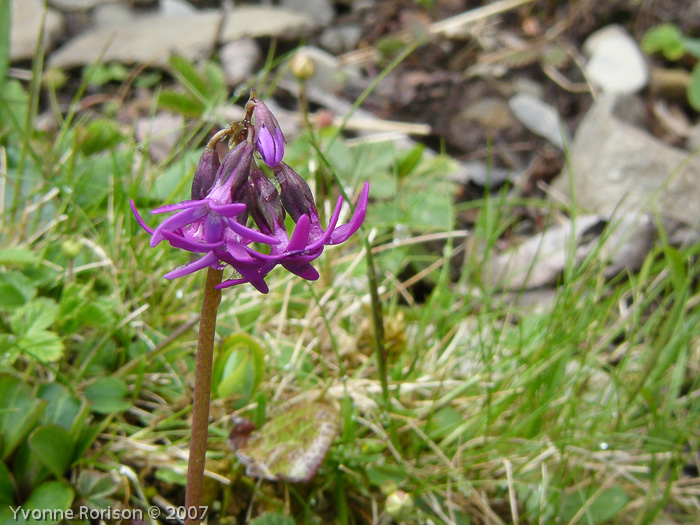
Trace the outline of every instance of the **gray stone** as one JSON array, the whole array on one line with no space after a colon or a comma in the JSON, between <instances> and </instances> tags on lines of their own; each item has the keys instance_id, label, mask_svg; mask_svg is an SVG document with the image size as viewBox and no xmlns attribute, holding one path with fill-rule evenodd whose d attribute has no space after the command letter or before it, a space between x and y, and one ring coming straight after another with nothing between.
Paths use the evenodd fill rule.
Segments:
<instances>
[{"instance_id":1,"label":"gray stone","mask_svg":"<svg viewBox=\"0 0 700 525\"><path fill-rule=\"evenodd\" d=\"M488 97L476 100L464 108L456 117L460 121L475 122L487 131L494 132L510 128L514 123L513 116L506 102L499 98L493 97Z\"/></svg>"},{"instance_id":2,"label":"gray stone","mask_svg":"<svg viewBox=\"0 0 700 525\"><path fill-rule=\"evenodd\" d=\"M228 86L236 86L251 77L255 69L256 65L262 58L262 53L256 41L251 38L242 38L223 45L219 51L219 56Z\"/></svg>"},{"instance_id":3,"label":"gray stone","mask_svg":"<svg viewBox=\"0 0 700 525\"><path fill-rule=\"evenodd\" d=\"M40 35L43 6L42 0L23 0L12 2L11 8L12 18L10 41L10 61L31 59L35 54ZM64 27L64 20L62 15L53 9L48 9L46 14L43 45L45 52L53 48Z\"/></svg>"},{"instance_id":4,"label":"gray stone","mask_svg":"<svg viewBox=\"0 0 700 525\"><path fill-rule=\"evenodd\" d=\"M327 27L321 35L319 41L322 47L334 54L340 54L355 49L362 33L362 27L357 24L348 24L344 25Z\"/></svg>"},{"instance_id":5,"label":"gray stone","mask_svg":"<svg viewBox=\"0 0 700 525\"><path fill-rule=\"evenodd\" d=\"M322 26L328 25L333 19L335 14L333 6L329 0L282 0L281 5L284 8L294 12L307 14Z\"/></svg>"},{"instance_id":6,"label":"gray stone","mask_svg":"<svg viewBox=\"0 0 700 525\"><path fill-rule=\"evenodd\" d=\"M148 15L123 19L115 23L103 19L99 26L76 37L50 56L50 64L59 67L72 67L95 63L103 52L102 62L143 63L165 66L171 53L178 53L193 61L212 46L222 15L216 11L202 11L185 15L170 16Z\"/></svg>"},{"instance_id":7,"label":"gray stone","mask_svg":"<svg viewBox=\"0 0 700 525\"><path fill-rule=\"evenodd\" d=\"M137 16L126 4L110 3L108 4L99 6L94 10L93 19L95 26L103 27L116 26L130 24Z\"/></svg>"},{"instance_id":8,"label":"gray stone","mask_svg":"<svg viewBox=\"0 0 700 525\"><path fill-rule=\"evenodd\" d=\"M526 93L518 93L509 100L509 106L511 111L520 122L532 132L546 139L561 150L565 149L566 145L570 142L568 129L555 108L536 97Z\"/></svg>"},{"instance_id":9,"label":"gray stone","mask_svg":"<svg viewBox=\"0 0 700 525\"><path fill-rule=\"evenodd\" d=\"M485 187L489 185L496 187L500 186L511 178L511 170L489 166L486 163L478 161L472 161L470 162L460 163L456 173L449 175L450 180L462 184L472 183L480 187Z\"/></svg>"},{"instance_id":10,"label":"gray stone","mask_svg":"<svg viewBox=\"0 0 700 525\"><path fill-rule=\"evenodd\" d=\"M585 66L585 70L589 80L606 92L627 94L636 93L646 86L649 81L649 72L645 58L638 45L625 29L617 25L610 25L599 30L590 35L584 43L583 48L590 57Z\"/></svg>"},{"instance_id":11,"label":"gray stone","mask_svg":"<svg viewBox=\"0 0 700 525\"><path fill-rule=\"evenodd\" d=\"M196 9L190 3L185 0L160 0L159 11L161 15L168 16L188 15L196 12Z\"/></svg>"},{"instance_id":12,"label":"gray stone","mask_svg":"<svg viewBox=\"0 0 700 525\"><path fill-rule=\"evenodd\" d=\"M569 165L554 181L554 188L565 195L569 195L569 170L573 181L573 194L577 206L609 216L614 212L619 213L626 211L658 212L661 216L671 218L686 224L695 224L700 216L700 160L685 151L666 145L644 131L617 119L614 112L618 97L614 95L602 95L595 103L578 128L570 148Z\"/></svg>"},{"instance_id":13,"label":"gray stone","mask_svg":"<svg viewBox=\"0 0 700 525\"><path fill-rule=\"evenodd\" d=\"M275 36L279 38L294 40L308 35L317 28L316 23L309 15L278 8L249 6L234 9L228 15L221 36L222 42L228 42L245 37Z\"/></svg>"},{"instance_id":14,"label":"gray stone","mask_svg":"<svg viewBox=\"0 0 700 525\"><path fill-rule=\"evenodd\" d=\"M49 5L61 11L66 12L85 11L93 8L99 5L107 3L112 0L50 0Z\"/></svg>"},{"instance_id":15,"label":"gray stone","mask_svg":"<svg viewBox=\"0 0 700 525\"><path fill-rule=\"evenodd\" d=\"M298 49L297 54L302 54L311 59L315 66L315 72L313 76L307 80L308 85L330 93L334 93L342 89L345 84L352 79L360 79L360 69L355 66L343 66L336 57L318 48L307 46ZM288 71L285 76L289 79L292 79L291 72Z\"/></svg>"}]
</instances>

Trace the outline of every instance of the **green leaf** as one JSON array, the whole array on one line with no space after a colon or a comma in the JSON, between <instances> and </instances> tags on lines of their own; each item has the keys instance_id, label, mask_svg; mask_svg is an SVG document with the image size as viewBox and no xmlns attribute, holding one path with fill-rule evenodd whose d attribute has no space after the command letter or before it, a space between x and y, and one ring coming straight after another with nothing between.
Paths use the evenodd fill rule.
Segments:
<instances>
[{"instance_id":1,"label":"green leaf","mask_svg":"<svg viewBox=\"0 0 700 525\"><path fill-rule=\"evenodd\" d=\"M90 86L99 87L111 82L123 82L129 77L130 73L128 69L122 64L116 62L111 64L95 64L84 67L82 71L82 77Z\"/></svg>"},{"instance_id":2,"label":"green leaf","mask_svg":"<svg viewBox=\"0 0 700 525\"><path fill-rule=\"evenodd\" d=\"M117 145L124 140L124 136L118 123L110 119L101 118L90 121L86 126L80 125L76 126L76 143L78 148L86 157L103 151L112 149Z\"/></svg>"},{"instance_id":3,"label":"green leaf","mask_svg":"<svg viewBox=\"0 0 700 525\"><path fill-rule=\"evenodd\" d=\"M102 429L102 427L98 425L87 425L83 427L75 429L78 435L74 442L75 442L74 457L77 459L82 457L96 439Z\"/></svg>"},{"instance_id":4,"label":"green leaf","mask_svg":"<svg viewBox=\"0 0 700 525\"><path fill-rule=\"evenodd\" d=\"M63 482L57 481L52 481L44 483L34 490L27 501L22 506L22 510L30 513L34 510L45 510L65 511L70 508L74 497L74 493L70 486ZM47 525L53 523L57 523L57 521L48 521L29 519L25 521L20 513L18 523L25 523L31 525Z\"/></svg>"},{"instance_id":5,"label":"green leaf","mask_svg":"<svg viewBox=\"0 0 700 525\"><path fill-rule=\"evenodd\" d=\"M163 89L158 96L158 107L164 109L176 112L188 117L196 118L201 116L207 107L196 97L189 93L183 93L168 89Z\"/></svg>"},{"instance_id":6,"label":"green leaf","mask_svg":"<svg viewBox=\"0 0 700 525\"><path fill-rule=\"evenodd\" d=\"M687 88L687 94L688 100L690 104L696 111L700 111L700 66L696 65L691 73L691 79L689 84Z\"/></svg>"},{"instance_id":7,"label":"green leaf","mask_svg":"<svg viewBox=\"0 0 700 525\"><path fill-rule=\"evenodd\" d=\"M214 366L212 386L217 397L222 398L232 396L236 396L239 405L246 404L255 393L263 377L265 365L264 360L265 352L259 341L247 334L241 333L227 338L222 344L221 350L215 362Z\"/></svg>"},{"instance_id":8,"label":"green leaf","mask_svg":"<svg viewBox=\"0 0 700 525\"><path fill-rule=\"evenodd\" d=\"M594 524L605 523L609 521L617 515L627 504L628 498L624 490L618 486L612 486L601 493L595 500L591 501L584 512L584 517L581 522ZM586 492L573 492L565 497L562 506L559 517L562 522L567 523L574 517L587 502L592 499L597 491L597 487L590 487Z\"/></svg>"},{"instance_id":9,"label":"green leaf","mask_svg":"<svg viewBox=\"0 0 700 525\"><path fill-rule=\"evenodd\" d=\"M63 356L64 346L60 338L55 332L44 330L32 330L19 339L17 344L22 351L42 363L49 363L57 361Z\"/></svg>"},{"instance_id":10,"label":"green leaf","mask_svg":"<svg viewBox=\"0 0 700 525\"><path fill-rule=\"evenodd\" d=\"M0 460L4 460L11 454L34 425L45 406L45 402L35 398L31 390L19 380L11 376L0 376L0 438Z\"/></svg>"},{"instance_id":11,"label":"green leaf","mask_svg":"<svg viewBox=\"0 0 700 525\"><path fill-rule=\"evenodd\" d=\"M63 428L69 432L74 439L76 439L83 427L88 414L88 408L86 402L71 394L64 386L57 383L47 383L40 386L37 392L39 398L47 401L47 405L41 417L41 424L46 425L54 424Z\"/></svg>"},{"instance_id":12,"label":"green leaf","mask_svg":"<svg viewBox=\"0 0 700 525\"><path fill-rule=\"evenodd\" d=\"M80 473L76 486L77 492L89 507L99 509L103 509L114 505L114 499L110 497L116 493L121 487L120 481L110 474L91 470L85 470Z\"/></svg>"},{"instance_id":13,"label":"green leaf","mask_svg":"<svg viewBox=\"0 0 700 525\"><path fill-rule=\"evenodd\" d=\"M222 68L215 63L209 61L204 68L204 72L206 77L208 88L207 93L210 99L210 102L217 101L225 95L226 91L226 87L225 76Z\"/></svg>"},{"instance_id":14,"label":"green leaf","mask_svg":"<svg viewBox=\"0 0 700 525\"><path fill-rule=\"evenodd\" d=\"M0 274L0 297L2 297L2 301L0 301L0 312L9 313L24 305L36 295L37 289L34 283L23 274L17 271L8 271Z\"/></svg>"},{"instance_id":15,"label":"green leaf","mask_svg":"<svg viewBox=\"0 0 700 525\"><path fill-rule=\"evenodd\" d=\"M425 148L424 144L418 144L412 148L404 155L400 158L397 164L397 168L399 179L408 176L416 167L422 159Z\"/></svg>"},{"instance_id":16,"label":"green leaf","mask_svg":"<svg viewBox=\"0 0 700 525\"><path fill-rule=\"evenodd\" d=\"M650 28L645 34L642 39L641 46L643 51L648 54L661 53L669 60L678 60L684 55L685 51L683 43L683 35L679 28L673 24L667 23Z\"/></svg>"},{"instance_id":17,"label":"green leaf","mask_svg":"<svg viewBox=\"0 0 700 525\"><path fill-rule=\"evenodd\" d=\"M175 485L184 486L186 485L187 478L186 474L167 468L161 468L156 470L155 474L155 478L166 483Z\"/></svg>"},{"instance_id":18,"label":"green leaf","mask_svg":"<svg viewBox=\"0 0 700 525\"><path fill-rule=\"evenodd\" d=\"M14 503L13 492L14 494L14 488L11 474L4 463L0 461L0 508L10 505Z\"/></svg>"},{"instance_id":19,"label":"green leaf","mask_svg":"<svg viewBox=\"0 0 700 525\"><path fill-rule=\"evenodd\" d=\"M114 318L108 305L98 301L94 301L83 305L77 310L75 317L79 322L81 327L90 327L107 328L114 325Z\"/></svg>"},{"instance_id":20,"label":"green leaf","mask_svg":"<svg viewBox=\"0 0 700 525\"><path fill-rule=\"evenodd\" d=\"M20 337L28 334L32 332L36 332L47 329L54 324L58 316L59 308L56 302L47 298L39 298L30 302L17 311L10 320L10 325L14 333Z\"/></svg>"},{"instance_id":21,"label":"green leaf","mask_svg":"<svg viewBox=\"0 0 700 525\"><path fill-rule=\"evenodd\" d=\"M204 78L190 61L180 55L174 54L170 56L169 63L173 70L174 74L183 85L189 90L204 96L208 91L206 82Z\"/></svg>"},{"instance_id":22,"label":"green leaf","mask_svg":"<svg viewBox=\"0 0 700 525\"><path fill-rule=\"evenodd\" d=\"M0 123L5 124L9 124L9 128L17 135L23 134L26 123L28 107L29 107L29 96L24 89L19 81L13 79L9 79L1 86L0 99Z\"/></svg>"},{"instance_id":23,"label":"green leaf","mask_svg":"<svg viewBox=\"0 0 700 525\"><path fill-rule=\"evenodd\" d=\"M56 478L60 479L70 466L73 460L74 443L68 431L57 425L46 425L36 429L30 434L28 439L30 447L33 453L43 465L47 467Z\"/></svg>"},{"instance_id":24,"label":"green leaf","mask_svg":"<svg viewBox=\"0 0 700 525\"><path fill-rule=\"evenodd\" d=\"M276 513L266 512L266 513L250 521L250 525L294 525L295 522L293 518L291 517Z\"/></svg>"},{"instance_id":25,"label":"green leaf","mask_svg":"<svg viewBox=\"0 0 700 525\"><path fill-rule=\"evenodd\" d=\"M700 38L693 38L683 37L683 44L685 51L695 57L695 58L700 59Z\"/></svg>"},{"instance_id":26,"label":"green leaf","mask_svg":"<svg viewBox=\"0 0 700 525\"><path fill-rule=\"evenodd\" d=\"M302 482L309 482L315 475L340 429L340 416L331 405L320 402L299 404L283 412L265 424L262 429L247 436L249 422L243 421L241 425L236 425L231 434L231 444L237 449L236 454L240 462L246 466L246 474L253 477L279 481Z\"/></svg>"},{"instance_id":27,"label":"green leaf","mask_svg":"<svg viewBox=\"0 0 700 525\"><path fill-rule=\"evenodd\" d=\"M35 253L28 248L22 247L14 247L8 248L0 249L0 265L24 266L29 265L33 265L37 263L38 259ZM4 0L0 0L1 3Z\"/></svg>"},{"instance_id":28,"label":"green leaf","mask_svg":"<svg viewBox=\"0 0 700 525\"><path fill-rule=\"evenodd\" d=\"M687 269L683 257L677 249L667 245L662 248L668 266L670 279L673 286L676 292L680 292L685 288L687 281Z\"/></svg>"},{"instance_id":29,"label":"green leaf","mask_svg":"<svg viewBox=\"0 0 700 525\"><path fill-rule=\"evenodd\" d=\"M84 393L90 404L91 409L95 412L103 414L110 414L116 412L123 412L127 410L131 407L131 403L125 400L128 390L124 382L120 379L113 377L106 377L104 378L99 378L85 389Z\"/></svg>"}]
</instances>

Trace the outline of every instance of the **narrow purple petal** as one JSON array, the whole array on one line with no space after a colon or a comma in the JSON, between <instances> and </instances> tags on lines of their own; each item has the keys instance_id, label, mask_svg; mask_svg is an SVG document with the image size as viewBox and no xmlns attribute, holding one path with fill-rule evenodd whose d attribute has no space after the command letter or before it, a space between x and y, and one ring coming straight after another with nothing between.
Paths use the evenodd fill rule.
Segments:
<instances>
[{"instance_id":1,"label":"narrow purple petal","mask_svg":"<svg viewBox=\"0 0 700 525\"><path fill-rule=\"evenodd\" d=\"M205 253L221 246L222 242L214 243L206 243L193 241L182 236L166 230L160 232L166 240L174 247L187 250L196 253Z\"/></svg>"},{"instance_id":2,"label":"narrow purple petal","mask_svg":"<svg viewBox=\"0 0 700 525\"><path fill-rule=\"evenodd\" d=\"M192 223L206 215L207 211L204 207L200 207L183 210L170 217L158 226L154 232L150 243L151 247L155 247L163 238L162 233L163 230L168 230L172 231Z\"/></svg>"},{"instance_id":3,"label":"narrow purple petal","mask_svg":"<svg viewBox=\"0 0 700 525\"><path fill-rule=\"evenodd\" d=\"M219 260L213 252L210 252L198 260L183 266L166 274L163 278L167 279L175 279L215 264L218 264Z\"/></svg>"},{"instance_id":4,"label":"narrow purple petal","mask_svg":"<svg viewBox=\"0 0 700 525\"><path fill-rule=\"evenodd\" d=\"M330 240L327 244L340 244L346 240L358 230L364 220L366 212L369 189L369 182L366 182L364 186L354 213L350 221L350 222L335 229L331 235Z\"/></svg>"},{"instance_id":5,"label":"narrow purple petal","mask_svg":"<svg viewBox=\"0 0 700 525\"><path fill-rule=\"evenodd\" d=\"M338 198L334 212L330 220L327 228L321 236L321 237L312 243L308 246L306 250L313 251L324 245L329 243L329 239L333 233L337 224L339 217L343 201L342 196Z\"/></svg>"},{"instance_id":6,"label":"narrow purple petal","mask_svg":"<svg viewBox=\"0 0 700 525\"><path fill-rule=\"evenodd\" d=\"M210 209L214 212L222 216L227 217L233 217L246 210L246 204L239 203L220 205L215 204L212 202L208 203Z\"/></svg>"},{"instance_id":7,"label":"narrow purple petal","mask_svg":"<svg viewBox=\"0 0 700 525\"><path fill-rule=\"evenodd\" d=\"M215 214L210 213L203 219L202 235L204 242L211 243L222 242L224 239L224 229L225 225L224 218Z\"/></svg>"},{"instance_id":8,"label":"narrow purple petal","mask_svg":"<svg viewBox=\"0 0 700 525\"><path fill-rule=\"evenodd\" d=\"M298 276L310 281L315 281L320 277L318 271L314 267L309 264L301 264L281 263L284 268Z\"/></svg>"},{"instance_id":9,"label":"narrow purple petal","mask_svg":"<svg viewBox=\"0 0 700 525\"><path fill-rule=\"evenodd\" d=\"M271 245L275 245L280 243L280 240L274 238L247 227L234 220L227 218L227 224L234 232L243 237L255 242L259 242Z\"/></svg>"},{"instance_id":10,"label":"narrow purple petal","mask_svg":"<svg viewBox=\"0 0 700 525\"><path fill-rule=\"evenodd\" d=\"M164 205L151 211L151 214L157 214L180 210L194 207L199 205L204 202L200 200L187 200L189 201L184 201L177 204L170 204Z\"/></svg>"},{"instance_id":11,"label":"narrow purple petal","mask_svg":"<svg viewBox=\"0 0 700 525\"><path fill-rule=\"evenodd\" d=\"M305 249L309 238L310 218L306 215L301 215L299 218L292 236L286 248L287 253Z\"/></svg>"},{"instance_id":12,"label":"narrow purple petal","mask_svg":"<svg viewBox=\"0 0 700 525\"><path fill-rule=\"evenodd\" d=\"M275 143L273 138L268 129L263 126L260 129L257 139L257 148L263 158L264 162L269 166L273 166L277 164L275 161Z\"/></svg>"},{"instance_id":13,"label":"narrow purple petal","mask_svg":"<svg viewBox=\"0 0 700 525\"><path fill-rule=\"evenodd\" d=\"M130 205L133 213L139 225L146 231L153 236L155 230L148 226L142 218L138 212L135 206L134 199L130 200Z\"/></svg>"},{"instance_id":14,"label":"narrow purple petal","mask_svg":"<svg viewBox=\"0 0 700 525\"><path fill-rule=\"evenodd\" d=\"M247 265L253 263L257 262L248 252L243 244L232 241L228 241L226 244L226 248L228 252L233 258L236 261Z\"/></svg>"},{"instance_id":15,"label":"narrow purple petal","mask_svg":"<svg viewBox=\"0 0 700 525\"><path fill-rule=\"evenodd\" d=\"M275 145L275 165L279 164L282 160L284 155L284 138L280 129L276 127L274 141Z\"/></svg>"}]
</instances>

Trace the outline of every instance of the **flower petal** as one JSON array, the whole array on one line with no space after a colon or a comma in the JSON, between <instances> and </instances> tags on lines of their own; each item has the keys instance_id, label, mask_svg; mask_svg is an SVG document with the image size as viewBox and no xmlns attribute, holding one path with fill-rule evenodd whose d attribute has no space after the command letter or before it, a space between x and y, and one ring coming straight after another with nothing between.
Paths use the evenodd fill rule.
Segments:
<instances>
[{"instance_id":1,"label":"flower petal","mask_svg":"<svg viewBox=\"0 0 700 525\"><path fill-rule=\"evenodd\" d=\"M146 231L153 236L155 230L148 226L142 218L138 212L135 206L134 199L130 200L130 205L133 213L139 225Z\"/></svg>"},{"instance_id":2,"label":"flower petal","mask_svg":"<svg viewBox=\"0 0 700 525\"><path fill-rule=\"evenodd\" d=\"M194 241L170 231L164 230L161 233L166 240L174 247L197 253L206 253L221 246L222 242L214 243L206 243Z\"/></svg>"},{"instance_id":3,"label":"flower petal","mask_svg":"<svg viewBox=\"0 0 700 525\"><path fill-rule=\"evenodd\" d=\"M198 260L183 266L166 274L163 278L167 279L175 279L215 264L218 264L219 260L213 252L208 252L205 256Z\"/></svg>"},{"instance_id":4,"label":"flower petal","mask_svg":"<svg viewBox=\"0 0 700 525\"><path fill-rule=\"evenodd\" d=\"M321 236L321 237L312 243L308 246L306 250L313 251L324 245L329 243L329 239L333 233L337 224L342 206L343 201L342 196L338 198L334 212L330 220L327 228Z\"/></svg>"},{"instance_id":5,"label":"flower petal","mask_svg":"<svg viewBox=\"0 0 700 525\"><path fill-rule=\"evenodd\" d=\"M339 227L332 232L330 240L327 244L333 245L342 243L346 240L358 230L365 218L369 191L369 182L366 182L364 186L353 215L350 221L346 224Z\"/></svg>"},{"instance_id":6,"label":"flower petal","mask_svg":"<svg viewBox=\"0 0 700 525\"><path fill-rule=\"evenodd\" d=\"M288 252L300 251L305 249L308 241L309 236L310 218L306 215L301 215L298 220L294 231L292 237L287 245L286 250Z\"/></svg>"},{"instance_id":7,"label":"flower petal","mask_svg":"<svg viewBox=\"0 0 700 525\"><path fill-rule=\"evenodd\" d=\"M233 217L246 210L246 205L241 203L237 203L222 205L217 205L210 201L208 204L209 208L214 212L222 216L227 217Z\"/></svg>"},{"instance_id":8,"label":"flower petal","mask_svg":"<svg viewBox=\"0 0 700 525\"><path fill-rule=\"evenodd\" d=\"M151 247L155 247L163 238L161 231L168 230L172 231L192 223L206 215L207 212L205 206L183 210L170 217L158 226L152 236L150 243Z\"/></svg>"},{"instance_id":9,"label":"flower petal","mask_svg":"<svg viewBox=\"0 0 700 525\"><path fill-rule=\"evenodd\" d=\"M200 200L189 200L174 204L167 204L155 209L150 212L152 214L157 214L180 210L194 207L199 205L204 202Z\"/></svg>"},{"instance_id":10,"label":"flower petal","mask_svg":"<svg viewBox=\"0 0 700 525\"><path fill-rule=\"evenodd\" d=\"M227 218L227 224L232 230L240 236L255 242L259 242L271 245L275 245L280 243L280 240L279 240L247 227L234 220Z\"/></svg>"},{"instance_id":11,"label":"flower petal","mask_svg":"<svg viewBox=\"0 0 700 525\"><path fill-rule=\"evenodd\" d=\"M312 281L317 280L320 276L318 272L314 267L307 263L303 264L281 263L283 267L292 273L307 280Z\"/></svg>"}]
</instances>

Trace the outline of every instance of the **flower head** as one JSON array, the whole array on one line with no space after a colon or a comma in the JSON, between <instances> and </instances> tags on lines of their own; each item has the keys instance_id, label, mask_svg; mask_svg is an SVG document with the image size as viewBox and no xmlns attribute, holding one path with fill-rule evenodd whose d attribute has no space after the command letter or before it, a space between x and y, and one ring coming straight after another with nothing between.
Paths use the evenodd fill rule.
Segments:
<instances>
[{"instance_id":1,"label":"flower head","mask_svg":"<svg viewBox=\"0 0 700 525\"><path fill-rule=\"evenodd\" d=\"M342 243L356 232L364 220L370 185L365 184L352 217L347 224L337 227L342 201L340 197L326 229L322 227L312 192L307 183L290 167L282 161L284 137L275 118L260 100L253 97L246 106L255 121L251 126L249 117L229 129L219 132L206 148L195 171L190 200L157 208L152 214L176 212L154 229L143 220L132 201L131 206L137 221L151 236L150 245L154 247L164 240L174 247L197 254L199 258L166 274L164 278L175 279L207 267L218 268L229 266L238 274L217 286L223 288L249 282L264 294L269 290L264 278L277 264L307 280L318 280L319 274L311 264L322 252L325 246ZM242 138L220 163L215 147L220 139L232 135ZM273 168L280 189L257 167L254 155L256 148L265 163ZM292 235L287 234L286 214L296 223ZM254 242L270 246L267 254L253 247Z\"/></svg>"},{"instance_id":2,"label":"flower head","mask_svg":"<svg viewBox=\"0 0 700 525\"><path fill-rule=\"evenodd\" d=\"M273 167L280 163L284 154L284 144L286 141L277 120L267 106L258 97L253 97L248 103L252 108L253 123L255 132L257 149L261 155L264 161L269 167Z\"/></svg>"}]
</instances>

